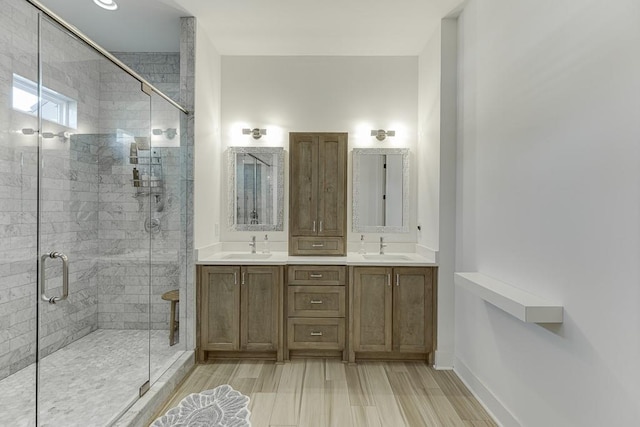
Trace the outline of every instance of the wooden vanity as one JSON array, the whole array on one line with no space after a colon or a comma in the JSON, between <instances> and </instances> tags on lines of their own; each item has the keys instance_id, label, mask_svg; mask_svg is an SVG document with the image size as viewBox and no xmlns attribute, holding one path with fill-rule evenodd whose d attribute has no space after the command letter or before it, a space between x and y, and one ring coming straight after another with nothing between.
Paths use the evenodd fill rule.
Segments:
<instances>
[{"instance_id":1,"label":"wooden vanity","mask_svg":"<svg viewBox=\"0 0 640 427\"><path fill-rule=\"evenodd\" d=\"M347 180L348 135L344 133L293 133L289 133L289 192L288 251L261 256L219 253L198 261L197 306L197 352L199 361L220 358L266 358L280 362L297 357L333 357L353 363L359 360L427 360L433 364L436 341L437 268L434 261L415 254L386 257L382 255L365 256L347 252ZM393 233L408 232L408 149L354 149L354 184L370 182L372 176L382 180L375 185L376 191L384 191L384 196L376 193L366 200L363 191L353 191L353 225L356 232ZM236 148L230 151L229 173L233 182L246 182L245 173L257 181L261 169L282 173L283 153L274 149ZM259 226L282 230L281 215L268 215L272 210L257 203L250 208L229 203L234 230L251 231L255 229L235 212L256 211L252 218L274 218ZM248 190L230 185L229 201L242 199L240 192L256 194L258 186ZM253 159L241 176L236 177L237 167L245 155ZM377 215L366 215L372 204L371 200L386 201L372 210ZM272 193L282 195L283 176L276 180L281 185ZM281 212L281 197L274 212ZM364 164L378 169L365 171ZM380 253L385 248L380 239ZM384 218L384 223L371 223Z\"/></svg>"},{"instance_id":2,"label":"wooden vanity","mask_svg":"<svg viewBox=\"0 0 640 427\"><path fill-rule=\"evenodd\" d=\"M363 263L349 264L350 256L340 260L341 265L319 264L300 264L300 257L284 256L280 265L217 265L226 261L221 256L219 261L214 258L211 265L199 265L197 290L198 312L198 361L223 358L257 358L283 361L298 357L334 357L353 363L359 360L426 360L433 364L436 340L437 267L409 265L367 265Z\"/></svg>"},{"instance_id":3,"label":"wooden vanity","mask_svg":"<svg viewBox=\"0 0 640 427\"><path fill-rule=\"evenodd\" d=\"M347 267L340 265L292 265L287 267L287 339L286 356L287 360L291 355L310 356L337 356L346 359L346 334L345 327L346 309Z\"/></svg>"},{"instance_id":4,"label":"wooden vanity","mask_svg":"<svg viewBox=\"0 0 640 427\"><path fill-rule=\"evenodd\" d=\"M198 360L203 361L214 355L218 358L252 357L261 358L269 358L281 361L283 357L282 329L283 285L282 280L284 267L267 265L200 265L198 269L198 277L196 298L197 302L197 348Z\"/></svg>"}]
</instances>

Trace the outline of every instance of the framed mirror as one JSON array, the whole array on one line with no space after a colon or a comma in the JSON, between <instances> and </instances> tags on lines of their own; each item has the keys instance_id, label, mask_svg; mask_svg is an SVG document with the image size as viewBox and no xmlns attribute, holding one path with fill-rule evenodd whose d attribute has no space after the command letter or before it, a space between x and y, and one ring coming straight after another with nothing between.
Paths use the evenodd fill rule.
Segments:
<instances>
[{"instance_id":1,"label":"framed mirror","mask_svg":"<svg viewBox=\"0 0 640 427\"><path fill-rule=\"evenodd\" d=\"M230 229L238 231L283 231L284 203L284 149L279 147L233 147L228 149L228 218Z\"/></svg>"},{"instance_id":2,"label":"framed mirror","mask_svg":"<svg viewBox=\"0 0 640 427\"><path fill-rule=\"evenodd\" d=\"M408 220L409 207L409 149L362 148L352 150L353 168L353 203L352 228L354 232L389 233L404 233L409 232Z\"/></svg>"}]
</instances>

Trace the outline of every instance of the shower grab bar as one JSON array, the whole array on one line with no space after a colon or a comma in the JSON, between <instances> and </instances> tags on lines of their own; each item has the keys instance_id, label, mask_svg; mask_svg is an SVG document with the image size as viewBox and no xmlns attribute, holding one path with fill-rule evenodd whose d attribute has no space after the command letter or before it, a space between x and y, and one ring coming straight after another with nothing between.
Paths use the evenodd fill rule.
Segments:
<instances>
[{"instance_id":1,"label":"shower grab bar","mask_svg":"<svg viewBox=\"0 0 640 427\"><path fill-rule=\"evenodd\" d=\"M68 258L65 254L58 252L50 252L41 256L40 273L40 288L42 300L54 304L59 301L62 301L67 299L69 292L69 277ZM63 271L62 280L63 292L62 296L47 297L45 293L46 291L45 287L46 282L45 269L45 263L47 258L60 258L63 263Z\"/></svg>"}]
</instances>

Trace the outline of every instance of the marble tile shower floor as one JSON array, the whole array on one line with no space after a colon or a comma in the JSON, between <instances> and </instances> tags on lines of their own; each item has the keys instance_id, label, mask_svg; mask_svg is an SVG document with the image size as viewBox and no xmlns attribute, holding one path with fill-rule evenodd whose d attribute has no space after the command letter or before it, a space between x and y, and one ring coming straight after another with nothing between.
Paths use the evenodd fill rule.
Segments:
<instances>
[{"instance_id":1,"label":"marble tile shower floor","mask_svg":"<svg viewBox=\"0 0 640 427\"><path fill-rule=\"evenodd\" d=\"M151 348L151 379L152 383L171 365L178 355L180 345L168 346L168 331L151 331L151 338L149 343L149 332L140 330L112 330L100 329L74 342L43 359L41 363L39 421L39 426L58 427L87 426L96 427L108 425L128 407L137 397L138 389L146 379L150 361L146 356ZM35 426L35 364L26 368L0 381L0 426L25 427Z\"/></svg>"}]
</instances>

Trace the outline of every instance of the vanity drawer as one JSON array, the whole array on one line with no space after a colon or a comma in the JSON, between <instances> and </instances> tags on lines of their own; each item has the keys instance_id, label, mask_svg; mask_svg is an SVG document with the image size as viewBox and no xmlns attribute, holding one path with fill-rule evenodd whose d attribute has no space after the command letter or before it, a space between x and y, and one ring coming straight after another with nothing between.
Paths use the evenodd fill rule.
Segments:
<instances>
[{"instance_id":1,"label":"vanity drawer","mask_svg":"<svg viewBox=\"0 0 640 427\"><path fill-rule=\"evenodd\" d=\"M345 255L344 238L342 237L290 237L290 253L297 255Z\"/></svg>"},{"instance_id":2,"label":"vanity drawer","mask_svg":"<svg viewBox=\"0 0 640 427\"><path fill-rule=\"evenodd\" d=\"M288 286L288 315L291 317L345 317L345 287L341 286Z\"/></svg>"},{"instance_id":3,"label":"vanity drawer","mask_svg":"<svg viewBox=\"0 0 640 427\"><path fill-rule=\"evenodd\" d=\"M288 266L288 285L310 285L317 286L321 285L338 286L344 286L346 282L346 266Z\"/></svg>"},{"instance_id":4,"label":"vanity drawer","mask_svg":"<svg viewBox=\"0 0 640 427\"><path fill-rule=\"evenodd\" d=\"M294 350L312 349L315 350L343 350L345 346L345 322L344 318L288 318L288 348Z\"/></svg>"}]
</instances>

